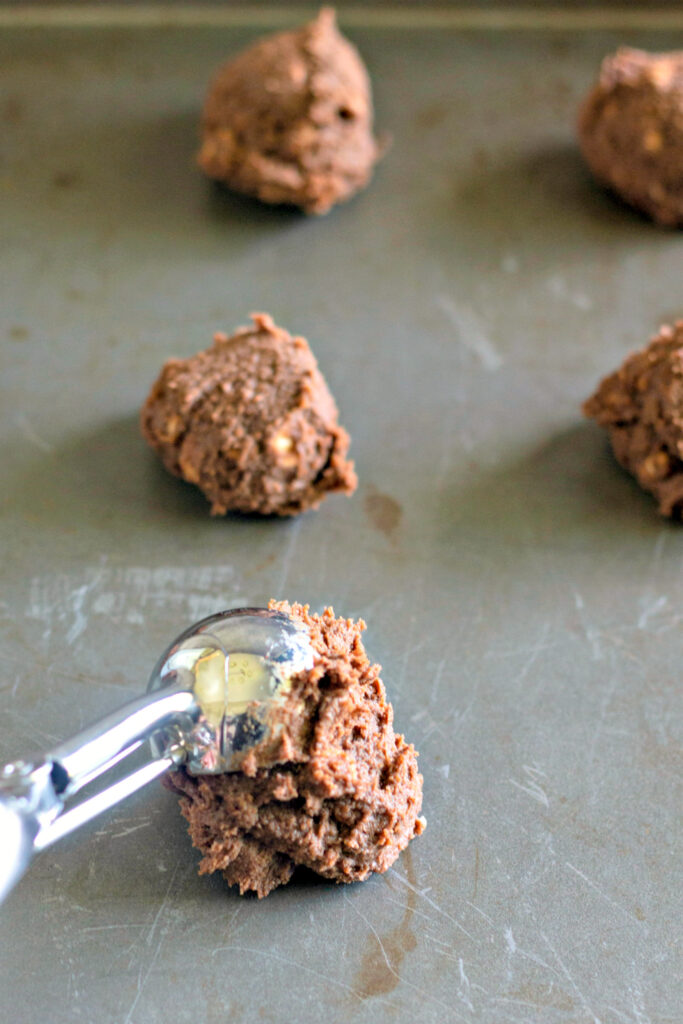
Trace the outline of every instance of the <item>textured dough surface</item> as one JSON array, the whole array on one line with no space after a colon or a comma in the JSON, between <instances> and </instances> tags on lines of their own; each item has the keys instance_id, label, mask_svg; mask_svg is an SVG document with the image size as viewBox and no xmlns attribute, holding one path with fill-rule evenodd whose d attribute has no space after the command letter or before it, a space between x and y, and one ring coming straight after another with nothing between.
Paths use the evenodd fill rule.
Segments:
<instances>
[{"instance_id":1,"label":"textured dough surface","mask_svg":"<svg viewBox=\"0 0 683 1024\"><path fill-rule=\"evenodd\" d=\"M253 326L238 329L233 335L215 334L213 347L184 360L167 360L141 411L141 432L170 472L199 487L211 503L213 515L234 511L246 513L292 515L317 506L326 495L337 490L350 495L358 484L352 462L348 460L349 435L338 423L337 408L306 340L277 327L266 313L253 315Z\"/></svg>"},{"instance_id":2,"label":"textured dough surface","mask_svg":"<svg viewBox=\"0 0 683 1024\"><path fill-rule=\"evenodd\" d=\"M595 177L627 202L664 226L683 226L683 51L653 54L638 50L623 48L604 60L598 82L585 101L579 115L578 131L582 152Z\"/></svg>"},{"instance_id":3,"label":"textured dough surface","mask_svg":"<svg viewBox=\"0 0 683 1024\"><path fill-rule=\"evenodd\" d=\"M392 706L388 703L377 665L369 662L361 638L365 623L335 617L332 608L317 616L301 605L270 601L270 607L290 615L307 629L316 655L313 669L296 678L283 712L281 750L273 767L271 746L268 750L268 767L261 767L259 747L254 748L238 773L194 777L183 769L169 773L164 784L180 795L180 805L194 845L203 853L199 873L222 871L227 883L262 896L289 880L298 864L339 883L365 880L371 873L386 871L413 837L423 832L424 820L420 818L422 787L415 748L394 732Z\"/></svg>"},{"instance_id":4,"label":"textured dough surface","mask_svg":"<svg viewBox=\"0 0 683 1024\"><path fill-rule=\"evenodd\" d=\"M197 162L209 177L268 203L296 205L308 213L322 214L366 185L380 153L373 135L373 112L369 76L357 51L337 30L333 9L323 9L315 20L294 31L282 32L261 40L222 67L210 85L202 116L202 143Z\"/></svg>"},{"instance_id":5,"label":"textured dough surface","mask_svg":"<svg viewBox=\"0 0 683 1024\"><path fill-rule=\"evenodd\" d=\"M621 465L636 477L641 487L655 495L662 515L680 518L683 507L683 319L670 326L663 326L647 347L629 357L617 371L604 379L595 393L583 406L585 414L607 429L614 454Z\"/></svg>"}]
</instances>

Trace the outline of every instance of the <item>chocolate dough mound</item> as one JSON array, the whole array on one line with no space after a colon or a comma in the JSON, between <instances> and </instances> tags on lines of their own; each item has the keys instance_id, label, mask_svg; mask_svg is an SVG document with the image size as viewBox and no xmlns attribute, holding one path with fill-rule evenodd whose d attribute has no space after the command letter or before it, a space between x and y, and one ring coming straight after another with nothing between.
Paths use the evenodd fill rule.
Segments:
<instances>
[{"instance_id":1,"label":"chocolate dough mound","mask_svg":"<svg viewBox=\"0 0 683 1024\"><path fill-rule=\"evenodd\" d=\"M583 155L597 179L609 187L629 204L645 213L662 225L683 226L683 51L655 54L623 47L604 60L598 82L583 104L579 115L578 132Z\"/></svg>"},{"instance_id":2,"label":"chocolate dough mound","mask_svg":"<svg viewBox=\"0 0 683 1024\"><path fill-rule=\"evenodd\" d=\"M141 432L170 472L198 486L211 503L211 514L223 514L230 510L246 513L293 515L317 506L330 491L352 493L357 484L352 462L347 459L349 436L338 423L337 408L306 340L277 327L267 314L254 314L252 327L239 328L233 335L215 334L213 347L185 360L167 360L141 411Z\"/></svg>"},{"instance_id":3,"label":"chocolate dough mound","mask_svg":"<svg viewBox=\"0 0 683 1024\"><path fill-rule=\"evenodd\" d=\"M257 197L267 203L296 205L308 213L322 214L364 187L381 152L372 134L373 112L369 76L357 51L337 30L334 11L325 7L314 21L294 31L283 32L263 39L221 68L210 85L202 116L202 143L197 162L207 175L234 190Z\"/></svg>"},{"instance_id":4,"label":"chocolate dough mound","mask_svg":"<svg viewBox=\"0 0 683 1024\"><path fill-rule=\"evenodd\" d=\"M641 486L656 497L662 515L680 518L683 510L683 319L671 326L663 326L645 349L630 356L617 371L603 380L595 394L583 406L584 413L607 428L615 456L621 465L635 476Z\"/></svg>"},{"instance_id":5,"label":"chocolate dough mound","mask_svg":"<svg viewBox=\"0 0 683 1024\"><path fill-rule=\"evenodd\" d=\"M178 794L193 843L203 854L199 873L222 871L227 882L264 897L277 886L288 882L298 864L337 882L362 881L374 872L385 872L413 837L420 834L426 825L421 816L422 785L415 749L392 729L393 712L379 675L380 667L369 662L360 637L366 624L334 617L331 607L320 616L297 604L270 602L270 607L290 615L307 629L316 655L314 667L296 677L286 701L293 710L282 737L280 761L273 766L271 747L263 768L259 763L259 747L251 751L239 772L217 775L191 776L184 768L168 774L164 783Z\"/></svg>"}]
</instances>

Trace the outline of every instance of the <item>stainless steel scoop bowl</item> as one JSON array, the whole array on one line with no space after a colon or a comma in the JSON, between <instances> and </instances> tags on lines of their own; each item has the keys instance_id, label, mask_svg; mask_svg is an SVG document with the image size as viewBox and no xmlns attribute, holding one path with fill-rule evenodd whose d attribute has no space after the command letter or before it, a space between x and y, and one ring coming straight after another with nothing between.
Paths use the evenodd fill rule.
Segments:
<instances>
[{"instance_id":1,"label":"stainless steel scoop bowl","mask_svg":"<svg viewBox=\"0 0 683 1024\"><path fill-rule=\"evenodd\" d=\"M0 902L26 869L33 855L128 796L170 768L183 765L195 775L236 771L254 745L270 739L272 711L286 694L295 675L312 667L314 656L307 632L285 615L265 609L247 608L217 613L188 628L168 647L152 671L146 695L128 704L36 760L12 762L0 770ZM107 776L112 768L143 747L145 756L142 766L76 803L73 798L88 785Z\"/></svg>"}]
</instances>

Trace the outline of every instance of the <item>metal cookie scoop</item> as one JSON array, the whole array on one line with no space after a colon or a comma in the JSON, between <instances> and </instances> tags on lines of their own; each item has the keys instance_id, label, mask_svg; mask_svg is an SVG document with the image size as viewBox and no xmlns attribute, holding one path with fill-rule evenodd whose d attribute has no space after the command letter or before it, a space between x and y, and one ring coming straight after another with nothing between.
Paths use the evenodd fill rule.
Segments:
<instances>
[{"instance_id":1,"label":"metal cookie scoop","mask_svg":"<svg viewBox=\"0 0 683 1024\"><path fill-rule=\"evenodd\" d=\"M0 902L25 870L34 855L174 766L184 765L194 774L212 774L237 770L253 745L276 738L271 720L273 710L290 688L293 676L312 667L314 656L307 632L282 613L262 609L248 608L219 613L203 620L182 633L160 658L150 677L146 695L121 708L34 762L14 761L0 770ZM146 762L125 777L68 808L74 795L147 743Z\"/></svg>"}]
</instances>

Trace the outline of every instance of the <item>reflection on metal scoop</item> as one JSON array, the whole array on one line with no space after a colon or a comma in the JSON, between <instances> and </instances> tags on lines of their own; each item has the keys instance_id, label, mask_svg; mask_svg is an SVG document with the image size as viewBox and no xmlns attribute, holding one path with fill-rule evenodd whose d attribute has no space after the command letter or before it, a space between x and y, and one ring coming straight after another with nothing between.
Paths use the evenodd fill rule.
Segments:
<instances>
[{"instance_id":1,"label":"reflection on metal scoop","mask_svg":"<svg viewBox=\"0 0 683 1024\"><path fill-rule=\"evenodd\" d=\"M192 773L219 773L237 770L251 748L265 738L270 728L269 717L275 703L289 691L293 676L313 666L313 654L307 632L283 614L257 609L242 609L235 612L221 613L206 619L183 633L161 657L150 678L148 693L175 687L192 691L199 709L196 720L184 733L185 765Z\"/></svg>"},{"instance_id":2,"label":"reflection on metal scoop","mask_svg":"<svg viewBox=\"0 0 683 1024\"><path fill-rule=\"evenodd\" d=\"M249 608L220 613L203 620L181 634L160 658L151 675L146 696L127 705L36 761L11 763L0 770L0 901L22 874L34 854L128 796L170 768L182 765L195 774L237 771L253 746L276 738L271 723L272 712L291 687L293 676L312 667L314 656L307 632L280 612ZM147 744L147 756L142 767L67 809L75 794Z\"/></svg>"}]
</instances>

